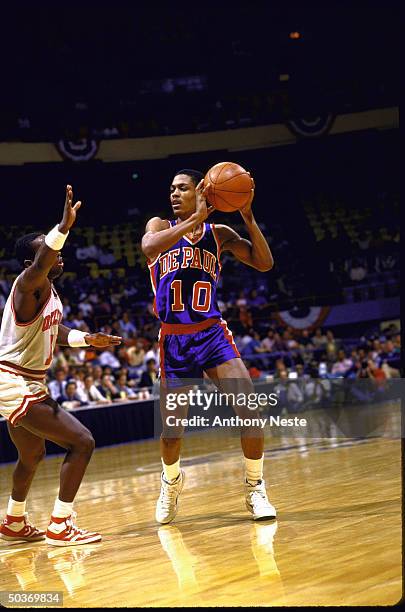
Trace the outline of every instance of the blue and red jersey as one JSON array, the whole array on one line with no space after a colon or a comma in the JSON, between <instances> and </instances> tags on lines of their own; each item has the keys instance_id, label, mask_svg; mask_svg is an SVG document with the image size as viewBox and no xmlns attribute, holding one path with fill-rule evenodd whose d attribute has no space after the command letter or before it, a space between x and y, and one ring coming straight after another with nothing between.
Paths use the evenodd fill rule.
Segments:
<instances>
[{"instance_id":1,"label":"blue and red jersey","mask_svg":"<svg viewBox=\"0 0 405 612\"><path fill-rule=\"evenodd\" d=\"M203 231L200 237L193 241L184 236L168 250L161 253L152 261L148 263L153 290L155 295L154 306L155 315L164 323L171 324L186 324L199 323L212 318L222 318L217 302L216 292L221 266L219 259L220 255L220 245L214 224L203 223ZM171 226L175 225L176 221L170 221Z\"/></svg>"}]
</instances>

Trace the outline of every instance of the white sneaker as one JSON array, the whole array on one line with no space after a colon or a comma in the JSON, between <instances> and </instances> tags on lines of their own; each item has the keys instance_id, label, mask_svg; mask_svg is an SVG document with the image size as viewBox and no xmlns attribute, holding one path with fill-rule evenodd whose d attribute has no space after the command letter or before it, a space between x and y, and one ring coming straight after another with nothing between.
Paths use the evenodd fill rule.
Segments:
<instances>
[{"instance_id":1,"label":"white sneaker","mask_svg":"<svg viewBox=\"0 0 405 612\"><path fill-rule=\"evenodd\" d=\"M185 478L185 474L183 470L180 470L180 473L176 480L173 484L168 483L164 478L164 473L161 474L161 489L159 498L157 502L155 517L157 522L164 524L171 522L176 517L178 506L178 499L183 487Z\"/></svg>"},{"instance_id":2,"label":"white sneaker","mask_svg":"<svg viewBox=\"0 0 405 612\"><path fill-rule=\"evenodd\" d=\"M262 478L257 484L253 486L245 480L245 497L247 509L251 512L254 520L276 519L276 511L275 509L268 499L265 487L265 482Z\"/></svg>"},{"instance_id":3,"label":"white sneaker","mask_svg":"<svg viewBox=\"0 0 405 612\"><path fill-rule=\"evenodd\" d=\"M73 546L91 543L100 541L102 539L100 534L95 532L89 532L88 530L80 529L76 526L75 522L77 515L73 510L70 516L62 518L51 516L50 522L47 529L45 539L46 543L55 546Z\"/></svg>"}]
</instances>

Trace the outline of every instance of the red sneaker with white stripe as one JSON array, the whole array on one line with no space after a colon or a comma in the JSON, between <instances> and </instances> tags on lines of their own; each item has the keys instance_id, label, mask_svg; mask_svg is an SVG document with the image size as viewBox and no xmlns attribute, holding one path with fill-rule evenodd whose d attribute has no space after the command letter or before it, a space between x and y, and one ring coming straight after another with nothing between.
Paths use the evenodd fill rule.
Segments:
<instances>
[{"instance_id":1,"label":"red sneaker with white stripe","mask_svg":"<svg viewBox=\"0 0 405 612\"><path fill-rule=\"evenodd\" d=\"M51 516L51 519L46 532L46 543L55 546L72 546L100 541L101 539L101 535L97 533L78 528L74 522L77 516L76 512L72 512L71 516L60 518Z\"/></svg>"},{"instance_id":2,"label":"red sneaker with white stripe","mask_svg":"<svg viewBox=\"0 0 405 612\"><path fill-rule=\"evenodd\" d=\"M16 517L7 514L0 526L0 538L7 541L25 541L32 542L42 540L45 538L45 531L39 529L29 523L28 517L28 513L24 513L24 515Z\"/></svg>"}]
</instances>

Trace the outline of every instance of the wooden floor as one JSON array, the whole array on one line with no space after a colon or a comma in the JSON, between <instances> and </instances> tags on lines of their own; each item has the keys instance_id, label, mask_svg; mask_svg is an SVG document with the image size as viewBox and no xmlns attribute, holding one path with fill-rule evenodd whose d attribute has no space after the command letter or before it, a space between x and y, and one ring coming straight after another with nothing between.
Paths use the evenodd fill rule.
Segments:
<instances>
[{"instance_id":1,"label":"wooden floor","mask_svg":"<svg viewBox=\"0 0 405 612\"><path fill-rule=\"evenodd\" d=\"M278 521L254 523L245 510L242 485L243 465L238 439L212 432L191 435L185 441L183 459L186 477L179 513L172 525L160 526L154 522L154 509L159 490L160 467L157 441L149 441L101 449L95 452L75 505L80 525L103 533L103 543L71 548L55 548L42 543L0 545L0 591L63 591L64 607L163 606L388 605L401 599L401 443L399 439L379 438L364 440L307 440L272 438L266 439L265 474L269 496L278 510ZM27 508L39 526L45 527L57 492L59 467L62 457L44 460L35 479ZM3 513L7 502L12 465L2 465L0 469L0 508Z\"/></svg>"}]
</instances>

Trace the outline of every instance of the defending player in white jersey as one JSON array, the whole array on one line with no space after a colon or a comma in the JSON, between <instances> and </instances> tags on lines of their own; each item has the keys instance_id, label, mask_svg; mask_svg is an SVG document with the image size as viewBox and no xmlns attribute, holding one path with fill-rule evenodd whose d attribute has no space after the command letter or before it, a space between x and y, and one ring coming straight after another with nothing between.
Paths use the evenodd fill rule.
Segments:
<instances>
[{"instance_id":1,"label":"defending player in white jersey","mask_svg":"<svg viewBox=\"0 0 405 612\"><path fill-rule=\"evenodd\" d=\"M77 528L74 522L73 502L94 449L94 440L89 430L73 416L62 409L49 395L45 382L46 371L52 360L55 344L75 347L91 345L98 348L121 343L121 338L99 332L92 334L70 329L60 323L62 316L62 304L52 282L63 273L63 261L60 252L82 202L73 205L73 189L68 184L62 221L46 235L39 233L24 236L17 241L16 250L24 270L16 279L4 309L0 333L0 414L6 418L10 436L18 451L18 459L13 476L13 485L6 516L0 527L0 538L11 541L33 541L45 539L48 544L59 546L68 546L100 541L100 534ZM45 454L45 438L68 450L60 471L60 488L46 533L30 524L25 509L27 496L38 465Z\"/></svg>"}]
</instances>

